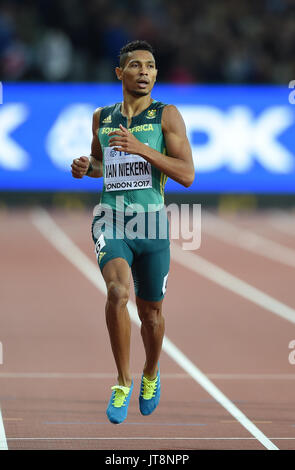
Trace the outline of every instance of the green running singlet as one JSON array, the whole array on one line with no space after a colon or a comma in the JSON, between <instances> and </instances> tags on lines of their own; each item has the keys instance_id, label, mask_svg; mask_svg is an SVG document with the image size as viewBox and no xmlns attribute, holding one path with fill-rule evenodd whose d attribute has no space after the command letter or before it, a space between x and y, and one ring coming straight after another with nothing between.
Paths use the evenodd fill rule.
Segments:
<instances>
[{"instance_id":1,"label":"green running singlet","mask_svg":"<svg viewBox=\"0 0 295 470\"><path fill-rule=\"evenodd\" d=\"M121 114L121 102L101 109L100 120L98 135L103 154L103 173L104 183L100 202L102 206L106 204L115 210L124 212L127 206L131 209L135 209L139 212L152 212L161 210L164 206L164 188L167 180L167 176L138 155L131 155L126 152L119 152L110 147L108 133L118 129L120 124L127 128L127 118ZM140 141L163 154L166 154L165 141L161 124L162 112L166 105L154 99L150 106L138 115L133 117L129 129ZM115 196L121 196L118 200Z\"/></svg>"}]
</instances>

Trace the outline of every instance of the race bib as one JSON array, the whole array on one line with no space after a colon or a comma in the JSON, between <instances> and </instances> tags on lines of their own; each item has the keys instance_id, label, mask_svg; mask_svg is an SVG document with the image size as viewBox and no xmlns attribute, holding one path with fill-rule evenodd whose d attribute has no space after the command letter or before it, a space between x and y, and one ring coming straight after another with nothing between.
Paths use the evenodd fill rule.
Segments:
<instances>
[{"instance_id":1,"label":"race bib","mask_svg":"<svg viewBox=\"0 0 295 470\"><path fill-rule=\"evenodd\" d=\"M104 182L106 191L131 190L152 188L152 171L151 164L141 157L141 156L118 151L111 147L104 147Z\"/></svg>"}]
</instances>

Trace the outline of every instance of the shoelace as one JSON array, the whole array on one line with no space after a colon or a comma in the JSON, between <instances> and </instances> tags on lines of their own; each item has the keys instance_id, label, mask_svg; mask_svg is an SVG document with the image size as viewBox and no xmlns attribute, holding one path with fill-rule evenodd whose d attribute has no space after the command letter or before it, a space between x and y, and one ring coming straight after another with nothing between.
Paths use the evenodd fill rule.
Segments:
<instances>
[{"instance_id":1,"label":"shoelace","mask_svg":"<svg viewBox=\"0 0 295 470\"><path fill-rule=\"evenodd\" d=\"M118 408L124 406L125 406L125 401L127 396L128 396L130 389L131 388L123 386L117 385L114 386L110 388L115 392L113 400L113 406Z\"/></svg>"},{"instance_id":2,"label":"shoelace","mask_svg":"<svg viewBox=\"0 0 295 470\"><path fill-rule=\"evenodd\" d=\"M146 399L150 399L154 397L156 392L158 377L152 381L148 380L145 376L143 376L142 395L143 398Z\"/></svg>"}]
</instances>

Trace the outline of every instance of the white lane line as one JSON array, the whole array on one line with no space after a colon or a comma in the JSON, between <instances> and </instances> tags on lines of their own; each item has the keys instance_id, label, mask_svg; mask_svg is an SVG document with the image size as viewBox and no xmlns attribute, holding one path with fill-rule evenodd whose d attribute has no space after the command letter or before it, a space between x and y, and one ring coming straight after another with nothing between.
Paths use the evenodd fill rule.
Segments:
<instances>
[{"instance_id":1,"label":"white lane line","mask_svg":"<svg viewBox=\"0 0 295 470\"><path fill-rule=\"evenodd\" d=\"M192 252L187 251L183 251L181 247L175 243L171 243L171 253L173 260L177 262L185 267L210 280L228 290L269 311L290 322L295 323L295 310L269 295L245 282L214 264L208 261Z\"/></svg>"},{"instance_id":2,"label":"white lane line","mask_svg":"<svg viewBox=\"0 0 295 470\"><path fill-rule=\"evenodd\" d=\"M102 277L99 273L99 269L73 242L58 226L45 210L39 209L32 212L32 220L35 226L50 243L66 258L74 265L100 290L106 294L106 289L104 281ZM192 363L166 336L163 342L163 350L184 370L199 384L224 408L265 447L270 450L278 450L278 447L273 444L245 415L207 378L205 374ZM131 320L140 327L141 323L138 316L136 306L133 302L129 301L128 306Z\"/></svg>"},{"instance_id":3,"label":"white lane line","mask_svg":"<svg viewBox=\"0 0 295 470\"><path fill-rule=\"evenodd\" d=\"M228 244L237 246L256 254L262 256L293 268L295 267L295 250L289 248L269 239L255 233L247 229L242 229L229 222L209 213L204 213L202 220L202 231L207 233L216 238L219 239Z\"/></svg>"},{"instance_id":4,"label":"white lane line","mask_svg":"<svg viewBox=\"0 0 295 470\"><path fill-rule=\"evenodd\" d=\"M295 380L295 374L240 374L227 374L213 373L210 373L206 374L209 378L217 380L264 380Z\"/></svg>"},{"instance_id":5,"label":"white lane line","mask_svg":"<svg viewBox=\"0 0 295 470\"><path fill-rule=\"evenodd\" d=\"M0 407L0 450L8 450L7 441L4 426L1 409Z\"/></svg>"},{"instance_id":6,"label":"white lane line","mask_svg":"<svg viewBox=\"0 0 295 470\"><path fill-rule=\"evenodd\" d=\"M207 437L151 437L72 437L74 438L68 437L57 438L49 437L43 437L39 438L31 437L29 438L22 437L18 438L8 438L8 440L12 440L16 441L21 440L25 441L28 440L35 440L33 441L46 440L58 441L67 440L71 441L74 440L99 440L97 441L104 440L108 440L106 441L113 440L256 440L255 437L222 437L213 438Z\"/></svg>"},{"instance_id":7,"label":"white lane line","mask_svg":"<svg viewBox=\"0 0 295 470\"><path fill-rule=\"evenodd\" d=\"M16 379L20 378L29 379L38 379L42 378L47 379L99 379L114 379L114 373L64 373L28 372L29 373L21 372L0 372L0 378L9 378ZM190 378L188 374L178 373L163 373L160 378L169 379L174 379L172 380ZM134 373L133 376L137 378L141 378L142 372L138 373Z\"/></svg>"},{"instance_id":8,"label":"white lane line","mask_svg":"<svg viewBox=\"0 0 295 470\"><path fill-rule=\"evenodd\" d=\"M134 423L130 422L124 422L124 426L141 426L139 427L148 426L172 426L170 427L178 426L182 426L180 427L186 426L190 427L199 426L207 426L207 423L164 423L152 422L150 421L149 423L137 422ZM72 422L62 421L54 422L46 421L41 424L52 425L63 425L61 426L70 425L79 425L77 426L86 425L101 425L105 427L106 423L105 421L101 422L86 422L82 421ZM229 420L225 422L228 423L233 423L231 422L237 423L237 422L233 420L231 421ZM264 424L267 423L273 423L271 422L263 422Z\"/></svg>"},{"instance_id":9,"label":"white lane line","mask_svg":"<svg viewBox=\"0 0 295 470\"><path fill-rule=\"evenodd\" d=\"M65 373L27 372L29 373L21 372L0 372L0 379L53 379L80 379L84 380L89 379L105 379L114 378L115 373ZM206 376L211 379L220 380L295 380L295 374L258 374L220 373L206 373ZM161 379L167 379L180 380L191 379L190 375L187 373L161 373ZM143 373L133 373L134 377L140 378Z\"/></svg>"},{"instance_id":10,"label":"white lane line","mask_svg":"<svg viewBox=\"0 0 295 470\"><path fill-rule=\"evenodd\" d=\"M81 441L94 440L98 441L103 440L109 441L110 440L163 440L207 440L211 441L212 440L256 440L256 437L64 437L60 438L50 437L16 437L14 438L8 438L9 441L41 441L45 440L50 441ZM295 437L288 437L284 438L280 437L273 437L270 439L277 440L295 440Z\"/></svg>"}]
</instances>

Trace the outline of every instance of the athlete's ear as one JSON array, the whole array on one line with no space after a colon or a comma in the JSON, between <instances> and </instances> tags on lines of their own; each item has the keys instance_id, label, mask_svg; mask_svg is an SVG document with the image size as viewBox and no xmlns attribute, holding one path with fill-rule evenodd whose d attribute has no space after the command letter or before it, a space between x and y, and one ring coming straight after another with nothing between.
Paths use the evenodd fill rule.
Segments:
<instances>
[{"instance_id":1,"label":"athlete's ear","mask_svg":"<svg viewBox=\"0 0 295 470\"><path fill-rule=\"evenodd\" d=\"M122 80L122 68L118 67L116 67L115 70L116 75L118 79L118 80Z\"/></svg>"}]
</instances>

